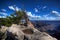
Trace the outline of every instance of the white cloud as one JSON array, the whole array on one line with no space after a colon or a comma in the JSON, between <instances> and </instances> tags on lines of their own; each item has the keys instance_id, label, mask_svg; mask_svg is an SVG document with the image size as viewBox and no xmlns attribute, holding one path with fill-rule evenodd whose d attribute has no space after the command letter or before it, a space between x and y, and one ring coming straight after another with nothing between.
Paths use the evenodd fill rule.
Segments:
<instances>
[{"instance_id":1,"label":"white cloud","mask_svg":"<svg viewBox=\"0 0 60 40\"><path fill-rule=\"evenodd\" d=\"M0 12L1 15L0 14L0 18L7 18L5 17L9 14L2 12ZM2 14L4 16L1 16Z\"/></svg>"},{"instance_id":2,"label":"white cloud","mask_svg":"<svg viewBox=\"0 0 60 40\"><path fill-rule=\"evenodd\" d=\"M46 20L56 20L56 18L54 17L46 17Z\"/></svg>"},{"instance_id":3,"label":"white cloud","mask_svg":"<svg viewBox=\"0 0 60 40\"><path fill-rule=\"evenodd\" d=\"M36 20L40 19L40 16L30 13L32 12L27 12L28 17L33 20L35 19Z\"/></svg>"},{"instance_id":4,"label":"white cloud","mask_svg":"<svg viewBox=\"0 0 60 40\"><path fill-rule=\"evenodd\" d=\"M27 12L28 17L29 16L32 16L32 13L31 12Z\"/></svg>"},{"instance_id":5,"label":"white cloud","mask_svg":"<svg viewBox=\"0 0 60 40\"><path fill-rule=\"evenodd\" d=\"M33 9L36 11L34 12L38 12L38 9L37 8Z\"/></svg>"},{"instance_id":6,"label":"white cloud","mask_svg":"<svg viewBox=\"0 0 60 40\"><path fill-rule=\"evenodd\" d=\"M53 11L51 12L56 14L60 12L58 12L53 10Z\"/></svg>"},{"instance_id":7,"label":"white cloud","mask_svg":"<svg viewBox=\"0 0 60 40\"><path fill-rule=\"evenodd\" d=\"M60 16L60 15L58 11L54 11L53 9L52 13L58 15L56 16Z\"/></svg>"},{"instance_id":8,"label":"white cloud","mask_svg":"<svg viewBox=\"0 0 60 40\"><path fill-rule=\"evenodd\" d=\"M15 11L16 10L17 11L22 10L16 6L8 6L8 8ZM15 8L14 9L14 7L15 7Z\"/></svg>"},{"instance_id":9,"label":"white cloud","mask_svg":"<svg viewBox=\"0 0 60 40\"><path fill-rule=\"evenodd\" d=\"M4 9L0 9L4 12L6 12L6 10Z\"/></svg>"},{"instance_id":10,"label":"white cloud","mask_svg":"<svg viewBox=\"0 0 60 40\"><path fill-rule=\"evenodd\" d=\"M47 17L51 14L47 14L42 16Z\"/></svg>"},{"instance_id":11,"label":"white cloud","mask_svg":"<svg viewBox=\"0 0 60 40\"><path fill-rule=\"evenodd\" d=\"M16 9L16 11L19 11L20 10L17 6Z\"/></svg>"},{"instance_id":12,"label":"white cloud","mask_svg":"<svg viewBox=\"0 0 60 40\"><path fill-rule=\"evenodd\" d=\"M60 20L60 17L53 17L51 16L49 17L50 14L48 14L41 16L36 15L31 13L32 12L27 12L27 14L30 20Z\"/></svg>"},{"instance_id":13,"label":"white cloud","mask_svg":"<svg viewBox=\"0 0 60 40\"><path fill-rule=\"evenodd\" d=\"M6 16L0 16L0 18L6 18Z\"/></svg>"},{"instance_id":14,"label":"white cloud","mask_svg":"<svg viewBox=\"0 0 60 40\"><path fill-rule=\"evenodd\" d=\"M1 14L5 16L9 14L2 12L1 12L0 13Z\"/></svg>"},{"instance_id":15,"label":"white cloud","mask_svg":"<svg viewBox=\"0 0 60 40\"><path fill-rule=\"evenodd\" d=\"M0 16L0 18L6 18L6 16Z\"/></svg>"},{"instance_id":16,"label":"white cloud","mask_svg":"<svg viewBox=\"0 0 60 40\"><path fill-rule=\"evenodd\" d=\"M43 17L43 20L56 20L56 18L48 15L51 15L49 14L45 14L47 15L43 15L42 19Z\"/></svg>"},{"instance_id":17,"label":"white cloud","mask_svg":"<svg viewBox=\"0 0 60 40\"><path fill-rule=\"evenodd\" d=\"M8 6L9 9L15 10L13 6Z\"/></svg>"},{"instance_id":18,"label":"white cloud","mask_svg":"<svg viewBox=\"0 0 60 40\"><path fill-rule=\"evenodd\" d=\"M31 17L41 17L34 14L30 13L32 12L27 12L27 15Z\"/></svg>"},{"instance_id":19,"label":"white cloud","mask_svg":"<svg viewBox=\"0 0 60 40\"><path fill-rule=\"evenodd\" d=\"M44 6L43 9L47 8L47 6Z\"/></svg>"},{"instance_id":20,"label":"white cloud","mask_svg":"<svg viewBox=\"0 0 60 40\"><path fill-rule=\"evenodd\" d=\"M3 17L1 16L0 16L1 19Z\"/></svg>"}]
</instances>

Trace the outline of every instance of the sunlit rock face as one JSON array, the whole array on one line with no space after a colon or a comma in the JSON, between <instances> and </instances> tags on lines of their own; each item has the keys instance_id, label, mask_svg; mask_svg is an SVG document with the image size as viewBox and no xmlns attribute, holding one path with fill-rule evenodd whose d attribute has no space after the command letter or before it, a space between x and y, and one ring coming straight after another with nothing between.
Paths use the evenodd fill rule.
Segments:
<instances>
[{"instance_id":1,"label":"sunlit rock face","mask_svg":"<svg viewBox=\"0 0 60 40\"><path fill-rule=\"evenodd\" d=\"M44 32L41 32L35 28L33 27L31 25L27 27L25 27L23 26L23 27L21 25L17 25L17 24L12 24L12 26L11 27L4 27L3 25L1 29L5 35L4 35L4 40L47 40L48 39L48 40L58 40L56 38L51 37L51 36ZM31 26L31 27L30 26ZM1 35L1 34L0 35ZM3 40L3 39L2 39Z\"/></svg>"},{"instance_id":2,"label":"sunlit rock face","mask_svg":"<svg viewBox=\"0 0 60 40\"><path fill-rule=\"evenodd\" d=\"M24 35L22 31L20 29L18 25L14 24L10 27L9 28L7 31L7 36L8 38L6 39L10 40L9 39L10 36L10 39L15 40L23 40L24 39Z\"/></svg>"},{"instance_id":3,"label":"sunlit rock face","mask_svg":"<svg viewBox=\"0 0 60 40\"><path fill-rule=\"evenodd\" d=\"M7 32L5 31L9 28L5 26L1 26L1 27L0 31L4 33L5 32Z\"/></svg>"},{"instance_id":4,"label":"sunlit rock face","mask_svg":"<svg viewBox=\"0 0 60 40\"><path fill-rule=\"evenodd\" d=\"M38 31L36 28L31 28L29 27L30 28L26 27L21 28L23 27L20 25L13 24L12 26L7 29L7 34L6 32L7 37L6 40L58 40L54 38L47 34L48 33Z\"/></svg>"}]
</instances>

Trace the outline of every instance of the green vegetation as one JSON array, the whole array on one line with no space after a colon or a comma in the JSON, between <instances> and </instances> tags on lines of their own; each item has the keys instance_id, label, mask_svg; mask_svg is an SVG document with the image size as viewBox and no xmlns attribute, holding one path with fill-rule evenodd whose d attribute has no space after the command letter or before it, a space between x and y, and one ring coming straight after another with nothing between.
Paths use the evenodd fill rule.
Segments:
<instances>
[{"instance_id":1,"label":"green vegetation","mask_svg":"<svg viewBox=\"0 0 60 40\"><path fill-rule=\"evenodd\" d=\"M0 27L2 25L10 27L8 26L11 26L13 24L19 24L21 19L25 19L27 23L27 17L26 12L22 11L15 11L17 12L10 14L12 15L5 17L7 18L0 18Z\"/></svg>"}]
</instances>

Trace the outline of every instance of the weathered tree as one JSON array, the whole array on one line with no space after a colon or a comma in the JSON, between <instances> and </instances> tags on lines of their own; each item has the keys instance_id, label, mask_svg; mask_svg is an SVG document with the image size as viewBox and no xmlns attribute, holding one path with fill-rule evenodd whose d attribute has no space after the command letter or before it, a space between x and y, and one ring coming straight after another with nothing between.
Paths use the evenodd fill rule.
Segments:
<instances>
[{"instance_id":1,"label":"weathered tree","mask_svg":"<svg viewBox=\"0 0 60 40\"><path fill-rule=\"evenodd\" d=\"M21 19L25 19L25 20L26 24L25 22L26 26L27 26L29 19L25 11L23 10L18 10L18 12L14 6L15 10L15 14L18 19L18 21L19 23Z\"/></svg>"}]
</instances>

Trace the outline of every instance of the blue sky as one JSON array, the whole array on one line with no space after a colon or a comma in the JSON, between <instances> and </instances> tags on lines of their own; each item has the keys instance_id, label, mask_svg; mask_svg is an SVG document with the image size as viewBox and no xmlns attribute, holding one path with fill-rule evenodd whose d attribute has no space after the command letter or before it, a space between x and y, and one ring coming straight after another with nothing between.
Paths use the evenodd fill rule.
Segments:
<instances>
[{"instance_id":1,"label":"blue sky","mask_svg":"<svg viewBox=\"0 0 60 40\"><path fill-rule=\"evenodd\" d=\"M60 20L60 0L0 0L0 19L1 17L5 18L8 14L8 16L12 13L13 13L15 9L14 8L13 6L15 6L17 11L23 9L25 9L30 20Z\"/></svg>"}]
</instances>

